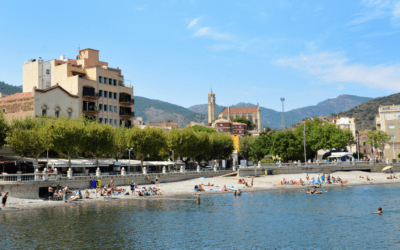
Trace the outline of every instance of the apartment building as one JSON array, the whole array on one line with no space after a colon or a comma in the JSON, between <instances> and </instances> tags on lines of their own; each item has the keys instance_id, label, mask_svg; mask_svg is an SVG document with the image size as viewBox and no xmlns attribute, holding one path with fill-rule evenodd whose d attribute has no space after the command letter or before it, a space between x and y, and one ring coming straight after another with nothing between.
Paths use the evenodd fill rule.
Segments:
<instances>
[{"instance_id":1,"label":"apartment building","mask_svg":"<svg viewBox=\"0 0 400 250\"><path fill-rule=\"evenodd\" d=\"M124 77L121 73L121 69L109 67L107 62L99 61L99 50L87 48L80 50L75 59L68 59L62 56L58 59L47 61L42 59L29 61L23 65L23 93L32 92L35 87L38 90L44 90L53 86L60 86L69 93L74 96L78 96L78 104L79 102L78 114L101 123L109 124L115 127L122 126L129 127L133 126L134 116L134 108L133 87L125 85L125 81Z\"/></svg>"},{"instance_id":2,"label":"apartment building","mask_svg":"<svg viewBox=\"0 0 400 250\"><path fill-rule=\"evenodd\" d=\"M212 125L213 128L217 130L217 132L226 133L233 135L236 135L240 137L247 135L247 124L243 123L236 122L232 122L227 120L221 119L214 121L214 123Z\"/></svg>"},{"instance_id":3,"label":"apartment building","mask_svg":"<svg viewBox=\"0 0 400 250\"><path fill-rule=\"evenodd\" d=\"M373 155L373 151L371 145L367 142L368 138L368 134L369 130L363 130L365 131L360 131L358 132L359 148L359 152L364 154L367 158L372 158Z\"/></svg>"},{"instance_id":4,"label":"apartment building","mask_svg":"<svg viewBox=\"0 0 400 250\"><path fill-rule=\"evenodd\" d=\"M389 159L390 163L394 159L398 158L397 156L400 152L400 105L387 105L379 107L379 115L376 116L376 126L377 130L381 130L387 133L391 137L390 142L385 145L384 154L385 158Z\"/></svg>"},{"instance_id":5,"label":"apartment building","mask_svg":"<svg viewBox=\"0 0 400 250\"><path fill-rule=\"evenodd\" d=\"M356 129L355 118L343 117L339 117L341 118L336 118L332 120L332 123L338 126L340 129L345 130L350 130L352 134L354 139L356 140ZM356 152L357 148L355 143L354 145L348 146L347 149L350 152Z\"/></svg>"}]
</instances>

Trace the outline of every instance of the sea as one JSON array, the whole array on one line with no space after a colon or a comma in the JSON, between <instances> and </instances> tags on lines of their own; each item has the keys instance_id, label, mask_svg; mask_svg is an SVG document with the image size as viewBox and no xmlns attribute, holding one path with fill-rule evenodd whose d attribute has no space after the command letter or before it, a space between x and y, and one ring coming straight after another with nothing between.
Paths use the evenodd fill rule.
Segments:
<instances>
[{"instance_id":1,"label":"sea","mask_svg":"<svg viewBox=\"0 0 400 250\"><path fill-rule=\"evenodd\" d=\"M248 192L236 197L232 193L208 195L201 196L199 205L193 196L175 198L128 200L109 200L93 203L77 203L69 206L55 207L18 211L0 212L0 249L400 249L400 185L366 185L349 187L330 187L323 194L307 195L303 189ZM375 214L378 207L382 207L383 215Z\"/></svg>"}]
</instances>

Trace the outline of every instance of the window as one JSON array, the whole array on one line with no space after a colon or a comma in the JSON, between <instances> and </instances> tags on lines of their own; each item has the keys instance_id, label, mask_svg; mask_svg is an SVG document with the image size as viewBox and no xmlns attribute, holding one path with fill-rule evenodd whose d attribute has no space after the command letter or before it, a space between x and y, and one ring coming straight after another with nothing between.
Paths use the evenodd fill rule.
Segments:
<instances>
[{"instance_id":1,"label":"window","mask_svg":"<svg viewBox=\"0 0 400 250\"><path fill-rule=\"evenodd\" d=\"M366 146L366 142L363 142L363 146Z\"/></svg>"},{"instance_id":2,"label":"window","mask_svg":"<svg viewBox=\"0 0 400 250\"><path fill-rule=\"evenodd\" d=\"M101 118L99 118L99 123L102 123L103 121L103 119Z\"/></svg>"},{"instance_id":3,"label":"window","mask_svg":"<svg viewBox=\"0 0 400 250\"><path fill-rule=\"evenodd\" d=\"M109 92L109 98L113 98L113 92Z\"/></svg>"},{"instance_id":4,"label":"window","mask_svg":"<svg viewBox=\"0 0 400 250\"><path fill-rule=\"evenodd\" d=\"M394 124L389 124L388 127L388 129L394 129L395 128Z\"/></svg>"},{"instance_id":5,"label":"window","mask_svg":"<svg viewBox=\"0 0 400 250\"><path fill-rule=\"evenodd\" d=\"M115 118L114 123L115 126L117 124L117 120Z\"/></svg>"},{"instance_id":6,"label":"window","mask_svg":"<svg viewBox=\"0 0 400 250\"><path fill-rule=\"evenodd\" d=\"M108 98L107 97L108 95L108 91L104 91L104 97Z\"/></svg>"},{"instance_id":7,"label":"window","mask_svg":"<svg viewBox=\"0 0 400 250\"><path fill-rule=\"evenodd\" d=\"M364 149L364 154L366 154L366 149Z\"/></svg>"},{"instance_id":8,"label":"window","mask_svg":"<svg viewBox=\"0 0 400 250\"><path fill-rule=\"evenodd\" d=\"M59 110L55 110L55 116L58 117L59 117L60 113L60 111Z\"/></svg>"},{"instance_id":9,"label":"window","mask_svg":"<svg viewBox=\"0 0 400 250\"><path fill-rule=\"evenodd\" d=\"M50 74L50 70L48 69L46 69L46 73L47 75Z\"/></svg>"},{"instance_id":10,"label":"window","mask_svg":"<svg viewBox=\"0 0 400 250\"><path fill-rule=\"evenodd\" d=\"M47 112L47 110L48 109L44 108L42 110L42 116L46 116Z\"/></svg>"},{"instance_id":11,"label":"window","mask_svg":"<svg viewBox=\"0 0 400 250\"><path fill-rule=\"evenodd\" d=\"M103 90L99 90L99 94L101 98L103 95Z\"/></svg>"},{"instance_id":12,"label":"window","mask_svg":"<svg viewBox=\"0 0 400 250\"><path fill-rule=\"evenodd\" d=\"M112 112L113 110L113 106L111 105L109 105L109 111Z\"/></svg>"},{"instance_id":13,"label":"window","mask_svg":"<svg viewBox=\"0 0 400 250\"><path fill-rule=\"evenodd\" d=\"M99 110L102 110L102 106L104 105L100 104L99 105Z\"/></svg>"},{"instance_id":14,"label":"window","mask_svg":"<svg viewBox=\"0 0 400 250\"><path fill-rule=\"evenodd\" d=\"M70 117L72 116L72 112L70 110L68 113L67 111L68 117Z\"/></svg>"},{"instance_id":15,"label":"window","mask_svg":"<svg viewBox=\"0 0 400 250\"><path fill-rule=\"evenodd\" d=\"M223 129L220 129L220 132L223 132Z\"/></svg>"},{"instance_id":16,"label":"window","mask_svg":"<svg viewBox=\"0 0 400 250\"><path fill-rule=\"evenodd\" d=\"M238 127L241 128L241 126Z\"/></svg>"},{"instance_id":17,"label":"window","mask_svg":"<svg viewBox=\"0 0 400 250\"><path fill-rule=\"evenodd\" d=\"M117 80L114 79L113 82L114 84L112 85L117 86Z\"/></svg>"},{"instance_id":18,"label":"window","mask_svg":"<svg viewBox=\"0 0 400 250\"><path fill-rule=\"evenodd\" d=\"M394 139L395 138L395 134L389 134L389 137Z\"/></svg>"},{"instance_id":19,"label":"window","mask_svg":"<svg viewBox=\"0 0 400 250\"><path fill-rule=\"evenodd\" d=\"M112 80L113 82L113 79L109 79L109 83L107 84L112 85L113 85Z\"/></svg>"},{"instance_id":20,"label":"window","mask_svg":"<svg viewBox=\"0 0 400 250\"><path fill-rule=\"evenodd\" d=\"M99 82L102 83L103 79L100 75L99 78Z\"/></svg>"},{"instance_id":21,"label":"window","mask_svg":"<svg viewBox=\"0 0 400 250\"><path fill-rule=\"evenodd\" d=\"M107 105L104 105L104 111L107 111L107 107L108 109Z\"/></svg>"},{"instance_id":22,"label":"window","mask_svg":"<svg viewBox=\"0 0 400 250\"><path fill-rule=\"evenodd\" d=\"M7 113L6 112L6 110L4 109L2 109L3 114Z\"/></svg>"},{"instance_id":23,"label":"window","mask_svg":"<svg viewBox=\"0 0 400 250\"><path fill-rule=\"evenodd\" d=\"M114 93L114 99L117 99L117 93Z\"/></svg>"},{"instance_id":24,"label":"window","mask_svg":"<svg viewBox=\"0 0 400 250\"><path fill-rule=\"evenodd\" d=\"M104 83L107 84L108 82L108 78L104 77Z\"/></svg>"},{"instance_id":25,"label":"window","mask_svg":"<svg viewBox=\"0 0 400 250\"><path fill-rule=\"evenodd\" d=\"M220 124L220 127L222 127L222 124Z\"/></svg>"},{"instance_id":26,"label":"window","mask_svg":"<svg viewBox=\"0 0 400 250\"><path fill-rule=\"evenodd\" d=\"M114 106L114 112L117 112L117 106Z\"/></svg>"}]
</instances>

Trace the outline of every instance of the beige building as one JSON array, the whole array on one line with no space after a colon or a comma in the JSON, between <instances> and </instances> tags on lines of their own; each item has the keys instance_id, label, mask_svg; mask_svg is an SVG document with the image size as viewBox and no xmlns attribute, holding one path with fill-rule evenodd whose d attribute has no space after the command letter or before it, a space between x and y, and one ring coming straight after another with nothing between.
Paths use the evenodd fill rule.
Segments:
<instances>
[{"instance_id":1,"label":"beige building","mask_svg":"<svg viewBox=\"0 0 400 250\"><path fill-rule=\"evenodd\" d=\"M164 130L171 130L173 128L178 128L178 122L176 121L170 120L166 120L164 121L148 122L148 126L152 128L160 128Z\"/></svg>"},{"instance_id":2,"label":"beige building","mask_svg":"<svg viewBox=\"0 0 400 250\"><path fill-rule=\"evenodd\" d=\"M228 107L222 110L219 115L218 118L220 119L224 119L230 121L231 121L236 118L241 117L245 118L252 122L256 125L256 131L261 132L262 132L261 120L260 113L260 107L258 106L254 106L252 107Z\"/></svg>"},{"instance_id":3,"label":"beige building","mask_svg":"<svg viewBox=\"0 0 400 250\"><path fill-rule=\"evenodd\" d=\"M376 118L376 128L387 133L391 139L390 138L390 142L385 145L384 153L384 157L390 162L394 159L398 158L397 156L400 152L400 105L393 105L389 106L379 106L379 114Z\"/></svg>"},{"instance_id":4,"label":"beige building","mask_svg":"<svg viewBox=\"0 0 400 250\"><path fill-rule=\"evenodd\" d=\"M362 153L368 158L372 158L373 154L372 148L370 144L367 142L368 138L368 134L369 130L363 130L365 131L360 131L358 132L359 140L359 149L360 153Z\"/></svg>"},{"instance_id":5,"label":"beige building","mask_svg":"<svg viewBox=\"0 0 400 250\"><path fill-rule=\"evenodd\" d=\"M57 116L63 115L75 118L79 116L79 96L75 95L72 95L60 86L57 85L43 89L34 89L32 92L18 93L4 97L0 99L0 108L3 113L6 120L10 122L14 119L25 118L23 117L30 116L35 117L44 115L49 116Z\"/></svg>"},{"instance_id":6,"label":"beige building","mask_svg":"<svg viewBox=\"0 0 400 250\"><path fill-rule=\"evenodd\" d=\"M343 117L339 117L341 118L336 118L332 120L332 123L338 126L340 129L345 130L345 129L350 130L353 136L354 140L356 140L356 129L355 118ZM354 145L348 146L347 149L350 152L356 152L357 148L357 146L355 143Z\"/></svg>"},{"instance_id":7,"label":"beige building","mask_svg":"<svg viewBox=\"0 0 400 250\"><path fill-rule=\"evenodd\" d=\"M92 49L84 49L79 51L79 55L74 59L66 59L63 55L58 59L54 59L50 61L36 60L31 60L23 65L23 93L31 92L34 87L38 90L43 90L49 87L59 85L70 94L78 97L78 114L98 121L102 123L110 124L115 127L122 125L128 127L133 126L134 114L134 109L133 88L125 85L124 78L119 68L113 68L109 67L107 62L103 62L99 60L99 51Z\"/></svg>"}]
</instances>

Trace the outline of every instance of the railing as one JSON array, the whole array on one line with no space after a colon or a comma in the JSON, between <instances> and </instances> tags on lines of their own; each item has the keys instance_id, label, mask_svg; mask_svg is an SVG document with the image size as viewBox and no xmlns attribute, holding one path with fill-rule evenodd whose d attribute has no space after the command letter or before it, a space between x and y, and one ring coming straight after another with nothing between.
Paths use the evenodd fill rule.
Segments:
<instances>
[{"instance_id":1,"label":"railing","mask_svg":"<svg viewBox=\"0 0 400 250\"><path fill-rule=\"evenodd\" d=\"M152 180L157 176L162 177L169 176L190 175L200 177L209 174L224 174L233 172L230 170L204 171L197 172L196 170L190 171L185 170L184 172L178 172L156 173L154 172L145 174L141 173L130 173L122 176L120 172L111 174L107 173L102 173L100 177L98 177L92 173L88 175L83 173L76 173L72 175L72 178L69 178L68 175L56 173L46 173L48 174L41 173L19 174L0 174L0 182L32 182L55 181L82 180L104 179L108 179L112 177L115 179L134 178L144 178L149 175Z\"/></svg>"},{"instance_id":2,"label":"railing","mask_svg":"<svg viewBox=\"0 0 400 250\"><path fill-rule=\"evenodd\" d=\"M134 99L119 99L119 102L122 103L134 104Z\"/></svg>"},{"instance_id":3,"label":"railing","mask_svg":"<svg viewBox=\"0 0 400 250\"><path fill-rule=\"evenodd\" d=\"M283 168L302 167L331 167L338 166L336 167L353 166L384 166L391 165L396 166L396 165L400 167L400 163L377 163L371 162L357 161L353 161L351 162L326 162L314 163L316 162L310 163L303 163L305 162L299 163L283 163L265 164L261 164L262 169L263 168L267 167L276 168ZM257 166L253 166L256 167L257 169Z\"/></svg>"},{"instance_id":4,"label":"railing","mask_svg":"<svg viewBox=\"0 0 400 250\"><path fill-rule=\"evenodd\" d=\"M120 112L120 115L123 116L134 116L134 112Z\"/></svg>"}]
</instances>

